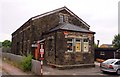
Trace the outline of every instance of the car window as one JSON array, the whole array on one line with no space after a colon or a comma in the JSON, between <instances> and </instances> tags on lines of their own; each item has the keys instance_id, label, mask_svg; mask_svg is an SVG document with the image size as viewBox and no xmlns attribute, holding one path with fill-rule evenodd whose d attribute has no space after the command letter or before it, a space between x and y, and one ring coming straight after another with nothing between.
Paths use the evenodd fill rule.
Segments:
<instances>
[{"instance_id":1,"label":"car window","mask_svg":"<svg viewBox=\"0 0 120 77\"><path fill-rule=\"evenodd\" d=\"M118 61L114 64L119 65L120 65L120 61Z\"/></svg>"},{"instance_id":2,"label":"car window","mask_svg":"<svg viewBox=\"0 0 120 77\"><path fill-rule=\"evenodd\" d=\"M109 60L104 61L104 63L109 64L111 64L115 62L116 60L109 59Z\"/></svg>"}]
</instances>

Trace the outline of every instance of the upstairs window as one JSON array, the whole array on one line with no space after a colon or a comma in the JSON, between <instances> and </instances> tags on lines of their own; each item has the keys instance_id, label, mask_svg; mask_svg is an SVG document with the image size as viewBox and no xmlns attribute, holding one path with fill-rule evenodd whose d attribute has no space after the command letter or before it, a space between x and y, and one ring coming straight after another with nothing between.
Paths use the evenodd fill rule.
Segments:
<instances>
[{"instance_id":1,"label":"upstairs window","mask_svg":"<svg viewBox=\"0 0 120 77\"><path fill-rule=\"evenodd\" d=\"M63 23L64 21L64 15L61 14L60 17L60 23Z\"/></svg>"},{"instance_id":2,"label":"upstairs window","mask_svg":"<svg viewBox=\"0 0 120 77\"><path fill-rule=\"evenodd\" d=\"M68 15L66 14L61 14L59 15L60 19L60 23L67 22L68 22Z\"/></svg>"},{"instance_id":3,"label":"upstairs window","mask_svg":"<svg viewBox=\"0 0 120 77\"><path fill-rule=\"evenodd\" d=\"M68 22L68 15L64 15L64 22Z\"/></svg>"}]
</instances>

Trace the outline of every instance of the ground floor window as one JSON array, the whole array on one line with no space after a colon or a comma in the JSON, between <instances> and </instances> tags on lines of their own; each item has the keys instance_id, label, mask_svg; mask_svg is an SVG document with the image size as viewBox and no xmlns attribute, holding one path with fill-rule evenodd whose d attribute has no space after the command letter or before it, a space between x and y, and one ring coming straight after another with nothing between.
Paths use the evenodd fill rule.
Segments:
<instances>
[{"instance_id":1,"label":"ground floor window","mask_svg":"<svg viewBox=\"0 0 120 77\"><path fill-rule=\"evenodd\" d=\"M83 50L84 52L88 52L89 50L89 41L88 43L89 40L87 38L83 40Z\"/></svg>"},{"instance_id":2,"label":"ground floor window","mask_svg":"<svg viewBox=\"0 0 120 77\"><path fill-rule=\"evenodd\" d=\"M69 52L73 52L73 39L72 38L68 38L67 41L67 51Z\"/></svg>"},{"instance_id":3,"label":"ground floor window","mask_svg":"<svg viewBox=\"0 0 120 77\"><path fill-rule=\"evenodd\" d=\"M89 39L87 38L67 38L67 51L69 52L73 52L73 51L77 52L81 52L81 51L84 52L88 52L89 50ZM82 50L83 50L84 51L82 51Z\"/></svg>"}]
</instances>

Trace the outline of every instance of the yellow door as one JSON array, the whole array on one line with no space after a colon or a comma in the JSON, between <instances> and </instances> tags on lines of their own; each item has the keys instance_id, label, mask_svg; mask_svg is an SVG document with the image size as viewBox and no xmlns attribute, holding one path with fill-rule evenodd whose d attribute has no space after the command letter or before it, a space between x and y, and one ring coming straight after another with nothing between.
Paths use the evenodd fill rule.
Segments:
<instances>
[{"instance_id":1,"label":"yellow door","mask_svg":"<svg viewBox=\"0 0 120 77\"><path fill-rule=\"evenodd\" d=\"M81 43L76 43L76 52L80 52L81 50L81 48L79 47L81 47L80 44Z\"/></svg>"}]
</instances>

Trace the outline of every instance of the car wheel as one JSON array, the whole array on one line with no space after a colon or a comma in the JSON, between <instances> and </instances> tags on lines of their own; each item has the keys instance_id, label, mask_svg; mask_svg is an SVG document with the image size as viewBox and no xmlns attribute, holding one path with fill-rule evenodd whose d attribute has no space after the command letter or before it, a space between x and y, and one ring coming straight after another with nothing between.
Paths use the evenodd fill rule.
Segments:
<instances>
[{"instance_id":1,"label":"car wheel","mask_svg":"<svg viewBox=\"0 0 120 77\"><path fill-rule=\"evenodd\" d=\"M120 75L120 69L118 69L117 72L118 75Z\"/></svg>"}]
</instances>

